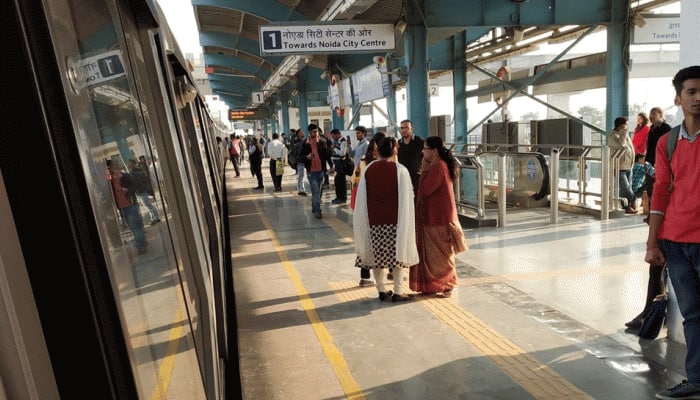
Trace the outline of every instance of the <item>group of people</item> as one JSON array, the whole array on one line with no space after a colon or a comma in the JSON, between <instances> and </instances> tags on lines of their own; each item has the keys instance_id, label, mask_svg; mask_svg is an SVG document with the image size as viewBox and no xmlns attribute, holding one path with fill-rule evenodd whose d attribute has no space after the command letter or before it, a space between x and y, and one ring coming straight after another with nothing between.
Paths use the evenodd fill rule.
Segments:
<instances>
[{"instance_id":1,"label":"group of people","mask_svg":"<svg viewBox=\"0 0 700 400\"><path fill-rule=\"evenodd\" d=\"M453 184L457 174L457 162L440 137L430 137L425 140L413 134L411 121L405 120L400 124L402 136L400 140L377 133L368 143L364 159L357 161L356 185L353 219L354 237L357 256L354 264L362 270L360 285L364 286L369 281L369 270L373 274L379 300L405 301L411 299L404 291L403 281L407 271L410 290L425 294L440 294L444 297L450 297L457 284L455 255L466 250L466 242L457 215ZM386 290L385 285L390 270L393 277L393 290Z\"/></svg>"},{"instance_id":2,"label":"group of people","mask_svg":"<svg viewBox=\"0 0 700 400\"><path fill-rule=\"evenodd\" d=\"M650 199L653 189L655 153L656 145L660 137L671 130L671 126L665 121L662 109L654 106L650 111L649 116L644 112L638 113L636 126L632 138L627 133L629 120L625 117L617 117L614 122L614 128L608 136L608 142L612 155L617 149L622 149L619 158L619 189L620 197L626 200L623 206L627 214L638 214L637 201L643 197L645 191Z\"/></svg>"}]
</instances>

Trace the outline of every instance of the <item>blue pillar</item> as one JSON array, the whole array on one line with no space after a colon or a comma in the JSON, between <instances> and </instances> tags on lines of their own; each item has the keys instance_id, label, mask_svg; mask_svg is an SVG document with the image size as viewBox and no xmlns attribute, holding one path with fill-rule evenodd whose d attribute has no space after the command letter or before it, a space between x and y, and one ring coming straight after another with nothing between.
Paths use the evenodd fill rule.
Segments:
<instances>
[{"instance_id":1,"label":"blue pillar","mask_svg":"<svg viewBox=\"0 0 700 400\"><path fill-rule=\"evenodd\" d=\"M424 138L429 137L429 125L430 115L427 66L427 31L422 19L423 1L407 1L408 28L404 35L404 48L406 49L404 59L406 71L408 72L407 85L407 93L408 117L412 122L415 134Z\"/></svg>"},{"instance_id":2,"label":"blue pillar","mask_svg":"<svg viewBox=\"0 0 700 400\"><path fill-rule=\"evenodd\" d=\"M305 133L309 124L308 119L308 106L306 90L307 89L303 88L299 90L298 100L299 116L299 125L295 128L301 128Z\"/></svg>"},{"instance_id":3,"label":"blue pillar","mask_svg":"<svg viewBox=\"0 0 700 400\"><path fill-rule=\"evenodd\" d=\"M282 106L282 116L281 131L284 132L288 132L289 130L289 99L285 97L281 99L283 103ZM276 132L280 134L282 133L280 132Z\"/></svg>"},{"instance_id":4,"label":"blue pillar","mask_svg":"<svg viewBox=\"0 0 700 400\"><path fill-rule=\"evenodd\" d=\"M335 128L342 130L345 130L345 124L344 126L345 121L344 114L344 109L343 112L343 116L339 116L337 112L335 110L331 110L332 118L332 127Z\"/></svg>"},{"instance_id":5,"label":"blue pillar","mask_svg":"<svg viewBox=\"0 0 700 400\"><path fill-rule=\"evenodd\" d=\"M467 129L466 123L467 119L466 96L466 64L465 59L466 31L453 36L453 77L454 99L453 125L454 127L454 144L463 144L467 143L466 135Z\"/></svg>"},{"instance_id":6,"label":"blue pillar","mask_svg":"<svg viewBox=\"0 0 700 400\"><path fill-rule=\"evenodd\" d=\"M392 87L391 93L387 100L387 109L389 117L391 120L391 125L386 135L391 136L398 137L398 128L400 121L397 121L396 100L396 90Z\"/></svg>"},{"instance_id":7,"label":"blue pillar","mask_svg":"<svg viewBox=\"0 0 700 400\"><path fill-rule=\"evenodd\" d=\"M628 5L626 0L611 0L611 24L607 26L607 46L606 69L606 123L605 130L610 131L615 118L621 116L628 116L629 111L628 102L628 90L627 85L628 81L629 51L629 26L627 22Z\"/></svg>"}]
</instances>

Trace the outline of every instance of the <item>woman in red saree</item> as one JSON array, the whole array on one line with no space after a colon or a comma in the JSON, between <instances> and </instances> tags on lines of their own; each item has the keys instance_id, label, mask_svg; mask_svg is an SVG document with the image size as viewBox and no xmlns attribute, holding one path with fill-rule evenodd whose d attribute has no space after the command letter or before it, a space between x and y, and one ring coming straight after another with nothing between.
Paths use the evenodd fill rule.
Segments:
<instances>
[{"instance_id":1,"label":"woman in red saree","mask_svg":"<svg viewBox=\"0 0 700 400\"><path fill-rule=\"evenodd\" d=\"M450 297L453 289L458 284L455 266L455 255L466 250L467 246L457 214L453 185L457 172L457 162L449 150L445 148L441 137L432 136L426 139L423 150L423 160L416 206L416 237L420 263L411 267L409 275L409 286L414 291L426 294L433 294L441 292L443 297Z\"/></svg>"}]
</instances>

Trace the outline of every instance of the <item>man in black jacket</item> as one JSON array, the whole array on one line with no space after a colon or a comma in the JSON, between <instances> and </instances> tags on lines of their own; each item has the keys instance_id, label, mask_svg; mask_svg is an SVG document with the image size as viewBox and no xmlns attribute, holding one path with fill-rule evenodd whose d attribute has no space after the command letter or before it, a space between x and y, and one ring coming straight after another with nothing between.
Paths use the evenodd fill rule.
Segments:
<instances>
[{"instance_id":1,"label":"man in black jacket","mask_svg":"<svg viewBox=\"0 0 700 400\"><path fill-rule=\"evenodd\" d=\"M331 151L326 141L320 138L320 128L315 124L308 125L309 137L302 145L299 161L303 162L307 171L307 175L312 194L312 212L315 218L320 219L322 216L320 205L324 175L327 170L327 165L332 167L331 160Z\"/></svg>"},{"instance_id":2,"label":"man in black jacket","mask_svg":"<svg viewBox=\"0 0 700 400\"><path fill-rule=\"evenodd\" d=\"M398 161L407 168L410 174L414 193L414 201L417 196L418 186L420 174L424 141L421 137L414 135L413 131L412 122L409 120L403 120L400 124L400 133L403 139L399 140L398 157Z\"/></svg>"}]
</instances>

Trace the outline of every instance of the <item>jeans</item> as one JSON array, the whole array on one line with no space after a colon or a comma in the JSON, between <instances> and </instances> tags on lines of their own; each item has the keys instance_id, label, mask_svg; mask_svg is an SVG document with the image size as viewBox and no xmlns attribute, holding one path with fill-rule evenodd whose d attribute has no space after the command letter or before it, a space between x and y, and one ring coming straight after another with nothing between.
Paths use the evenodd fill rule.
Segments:
<instances>
[{"instance_id":1,"label":"jeans","mask_svg":"<svg viewBox=\"0 0 700 400\"><path fill-rule=\"evenodd\" d=\"M677 299L680 311L684 319L683 324L687 350L685 365L687 380L693 384L700 385L700 243L680 243L662 239L661 244L666 259L668 271Z\"/></svg>"},{"instance_id":2,"label":"jeans","mask_svg":"<svg viewBox=\"0 0 700 400\"><path fill-rule=\"evenodd\" d=\"M147 192L137 194L137 196L147 208L149 212L150 221L152 222L160 219L159 214L157 209L150 199L150 198Z\"/></svg>"},{"instance_id":3,"label":"jeans","mask_svg":"<svg viewBox=\"0 0 700 400\"><path fill-rule=\"evenodd\" d=\"M305 165L301 162L300 161L297 165L297 188L298 192L306 193L305 186L304 181L305 169Z\"/></svg>"},{"instance_id":4,"label":"jeans","mask_svg":"<svg viewBox=\"0 0 700 400\"><path fill-rule=\"evenodd\" d=\"M307 174L312 195L312 213L316 214L321 212L320 206L321 194L321 187L323 180L323 171L318 171L314 172L308 172Z\"/></svg>"},{"instance_id":5,"label":"jeans","mask_svg":"<svg viewBox=\"0 0 700 400\"><path fill-rule=\"evenodd\" d=\"M620 170L619 176L620 198L626 198L628 203L626 209L634 205L637 198L631 188L631 180L632 170Z\"/></svg>"},{"instance_id":6,"label":"jeans","mask_svg":"<svg viewBox=\"0 0 700 400\"><path fill-rule=\"evenodd\" d=\"M121 210L123 218L129 229L133 234L136 246L139 249L145 248L147 245L144 228L143 221L140 213L138 204L134 204L120 209Z\"/></svg>"},{"instance_id":7,"label":"jeans","mask_svg":"<svg viewBox=\"0 0 700 400\"><path fill-rule=\"evenodd\" d=\"M272 159L271 159L269 163L269 167L270 171L271 179L273 182L274 188L277 190L281 190L282 178L284 177L281 175L277 175L276 172L277 169L276 166L277 161Z\"/></svg>"}]
</instances>

